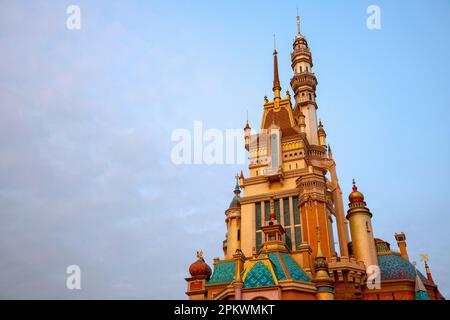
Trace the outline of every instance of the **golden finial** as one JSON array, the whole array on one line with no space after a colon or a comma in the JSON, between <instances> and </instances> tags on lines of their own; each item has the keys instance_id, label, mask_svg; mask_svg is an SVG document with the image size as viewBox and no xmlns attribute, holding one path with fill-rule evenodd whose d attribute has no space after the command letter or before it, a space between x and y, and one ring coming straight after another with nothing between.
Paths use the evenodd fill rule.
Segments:
<instances>
[{"instance_id":1,"label":"golden finial","mask_svg":"<svg viewBox=\"0 0 450 320\"><path fill-rule=\"evenodd\" d=\"M428 262L428 255L426 254L421 254L420 257L421 260L426 263Z\"/></svg>"},{"instance_id":2,"label":"golden finial","mask_svg":"<svg viewBox=\"0 0 450 320\"><path fill-rule=\"evenodd\" d=\"M203 251L201 250L199 251L197 251L196 254L198 259L201 260L203 259Z\"/></svg>"}]
</instances>

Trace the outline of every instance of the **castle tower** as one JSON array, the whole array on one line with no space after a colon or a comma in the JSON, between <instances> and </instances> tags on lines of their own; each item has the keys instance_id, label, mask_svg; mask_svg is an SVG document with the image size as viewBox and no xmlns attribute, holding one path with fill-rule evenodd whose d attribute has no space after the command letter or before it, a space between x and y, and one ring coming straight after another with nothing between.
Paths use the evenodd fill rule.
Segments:
<instances>
[{"instance_id":1,"label":"castle tower","mask_svg":"<svg viewBox=\"0 0 450 320\"><path fill-rule=\"evenodd\" d=\"M231 202L229 208L225 212L226 218L227 234L226 243L226 247L224 247L224 252L227 259L232 259L236 251L241 249L241 213L240 194L241 192L239 184L239 176L236 176L236 185L234 191L234 196Z\"/></svg>"},{"instance_id":2,"label":"castle tower","mask_svg":"<svg viewBox=\"0 0 450 320\"><path fill-rule=\"evenodd\" d=\"M422 296L425 289L431 299L442 299L426 263L427 279L418 272L418 287L414 287L415 269L408 260L405 234L399 233L396 237L401 253L391 251L388 243L380 239L375 242L371 221L372 215L364 201L364 197L353 182L353 191L349 197L349 208L346 214L332 149L327 143L327 135L321 121L317 122L316 86L317 80L313 70L312 56L307 41L300 31L300 20L297 16L297 34L294 40L291 61L293 73L290 83L294 93L293 100L288 90L282 95L276 47L273 52L273 98L264 97L262 121L258 131L253 133L247 118L244 130L245 148L248 152L249 160L248 174L241 173L237 178L233 199L225 212L227 235L223 243L224 259L215 258L213 275L201 256L191 267L187 293L190 299L244 300L257 299L318 299L322 300L341 299L415 299L417 291ZM374 274L366 269L375 265L381 273L382 288L369 288L369 278ZM339 251L335 248L334 222L336 226ZM349 224L352 241L350 243Z\"/></svg>"},{"instance_id":3,"label":"castle tower","mask_svg":"<svg viewBox=\"0 0 450 320\"><path fill-rule=\"evenodd\" d=\"M377 254L371 221L372 214L366 206L366 202L364 200L364 195L358 190L354 179L353 182L353 191L349 196L349 208L347 218L349 220L352 242L352 247L355 258L364 262L366 268L373 265L378 267L378 261Z\"/></svg>"},{"instance_id":4,"label":"castle tower","mask_svg":"<svg viewBox=\"0 0 450 320\"><path fill-rule=\"evenodd\" d=\"M291 66L294 73L290 83L293 90L296 103L295 110L295 115L302 113L305 117L307 139L311 145L319 145L318 137L317 118L316 111L317 107L316 100L316 92L317 80L314 73L312 71L313 64L312 55L309 49L307 41L300 32L300 17L297 15L297 34L294 40L293 47L293 51L291 54Z\"/></svg>"}]
</instances>

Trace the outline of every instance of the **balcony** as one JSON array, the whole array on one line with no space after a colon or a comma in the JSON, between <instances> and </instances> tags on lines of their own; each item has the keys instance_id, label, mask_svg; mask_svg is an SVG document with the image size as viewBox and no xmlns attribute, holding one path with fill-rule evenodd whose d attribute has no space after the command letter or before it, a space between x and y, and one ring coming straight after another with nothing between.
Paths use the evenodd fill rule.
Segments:
<instances>
[{"instance_id":1,"label":"balcony","mask_svg":"<svg viewBox=\"0 0 450 320\"><path fill-rule=\"evenodd\" d=\"M282 181L284 177L284 173L281 166L277 168L268 168L263 170L263 175L267 177L270 183L271 182Z\"/></svg>"}]
</instances>

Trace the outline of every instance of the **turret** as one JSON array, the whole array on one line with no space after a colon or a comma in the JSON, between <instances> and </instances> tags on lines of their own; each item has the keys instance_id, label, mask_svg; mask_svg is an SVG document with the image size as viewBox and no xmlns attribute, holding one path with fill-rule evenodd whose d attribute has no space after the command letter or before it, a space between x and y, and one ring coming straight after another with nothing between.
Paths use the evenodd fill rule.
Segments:
<instances>
[{"instance_id":1,"label":"turret","mask_svg":"<svg viewBox=\"0 0 450 320\"><path fill-rule=\"evenodd\" d=\"M234 192L234 196L231 202L229 208L225 212L227 229L226 250L225 259L231 259L236 251L241 249L241 236L240 232L241 222L241 213L240 194L239 177L240 176L236 175L236 184Z\"/></svg>"},{"instance_id":2,"label":"turret","mask_svg":"<svg viewBox=\"0 0 450 320\"><path fill-rule=\"evenodd\" d=\"M248 152L249 150L250 144L250 140L251 128L249 124L248 119L246 125L244 129L245 143L245 148Z\"/></svg>"},{"instance_id":3,"label":"turret","mask_svg":"<svg viewBox=\"0 0 450 320\"><path fill-rule=\"evenodd\" d=\"M189 297L190 300L202 300L206 299L207 295L206 286L206 282L211 278L212 271L208 264L207 264L203 258L203 251L197 251L197 261L191 264L189 268L190 277L185 279L188 283L188 288L186 293Z\"/></svg>"},{"instance_id":4,"label":"turret","mask_svg":"<svg viewBox=\"0 0 450 320\"><path fill-rule=\"evenodd\" d=\"M364 261L366 269L370 266L378 266L378 261L375 244L371 220L372 214L366 206L366 202L364 200L364 195L358 190L354 179L353 181L353 191L349 196L349 209L347 212L347 219L349 220L352 242L353 254L356 259Z\"/></svg>"},{"instance_id":5,"label":"turret","mask_svg":"<svg viewBox=\"0 0 450 320\"><path fill-rule=\"evenodd\" d=\"M326 138L327 136L322 123L323 122L319 121L318 138L319 136L319 145L324 146L326 146Z\"/></svg>"},{"instance_id":6,"label":"turret","mask_svg":"<svg viewBox=\"0 0 450 320\"><path fill-rule=\"evenodd\" d=\"M401 256L408 261L409 261L409 259L406 247L406 237L404 233L402 231L401 233L397 233L395 234L395 238L397 242L398 246L400 250Z\"/></svg>"},{"instance_id":7,"label":"turret","mask_svg":"<svg viewBox=\"0 0 450 320\"><path fill-rule=\"evenodd\" d=\"M293 51L291 54L291 66L294 73L290 83L293 90L296 103L296 113L299 114L303 113L305 117L305 130L309 143L315 145L319 144L318 138L317 117L316 112L317 106L315 101L316 93L317 80L314 73L312 71L313 64L312 55L309 49L307 41L300 31L300 19L297 15L297 34L293 43Z\"/></svg>"}]
</instances>

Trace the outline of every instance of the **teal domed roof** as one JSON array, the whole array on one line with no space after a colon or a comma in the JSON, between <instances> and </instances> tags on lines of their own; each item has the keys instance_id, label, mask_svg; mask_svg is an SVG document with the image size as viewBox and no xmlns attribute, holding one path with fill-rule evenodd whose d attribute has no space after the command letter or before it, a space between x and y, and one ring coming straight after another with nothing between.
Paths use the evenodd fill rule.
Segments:
<instances>
[{"instance_id":1,"label":"teal domed roof","mask_svg":"<svg viewBox=\"0 0 450 320\"><path fill-rule=\"evenodd\" d=\"M415 266L410 262L404 258L399 253L391 251L390 244L383 240L379 239L375 239L377 252L378 256L378 261L381 273L381 280L387 280L400 279L415 280L417 271L417 274L424 283L430 282L427 279L420 271L416 270Z\"/></svg>"},{"instance_id":2,"label":"teal domed roof","mask_svg":"<svg viewBox=\"0 0 450 320\"><path fill-rule=\"evenodd\" d=\"M381 280L404 279L415 280L416 275L416 271L414 265L409 262L399 255L392 253L388 254L378 255L378 261L381 273Z\"/></svg>"},{"instance_id":3,"label":"teal domed roof","mask_svg":"<svg viewBox=\"0 0 450 320\"><path fill-rule=\"evenodd\" d=\"M240 197L236 195L235 195L232 200L230 204L229 208L236 208L240 207Z\"/></svg>"}]
</instances>

